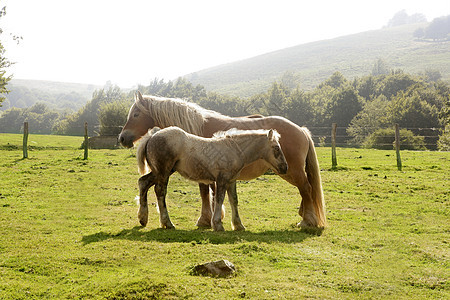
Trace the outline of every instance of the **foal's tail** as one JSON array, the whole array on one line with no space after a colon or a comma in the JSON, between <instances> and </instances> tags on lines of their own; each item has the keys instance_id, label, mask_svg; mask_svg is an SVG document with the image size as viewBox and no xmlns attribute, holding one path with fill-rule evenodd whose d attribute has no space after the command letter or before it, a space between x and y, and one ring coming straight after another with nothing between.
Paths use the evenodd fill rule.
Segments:
<instances>
[{"instance_id":1,"label":"foal's tail","mask_svg":"<svg viewBox=\"0 0 450 300\"><path fill-rule=\"evenodd\" d=\"M307 130L305 133L307 134L309 145L308 153L306 159L306 164L305 168L307 175L308 180L312 188L312 194L313 206L315 210L317 218L317 227L325 227L327 224L326 220L325 207L325 202L324 200L322 186L320 173L320 169L313 141L309 132Z\"/></svg>"},{"instance_id":2,"label":"foal's tail","mask_svg":"<svg viewBox=\"0 0 450 300\"><path fill-rule=\"evenodd\" d=\"M138 146L136 156L137 157L138 171L141 176L146 174L150 172L150 168L148 164L147 157L147 146L149 141L153 134L160 130L160 128L156 127L155 127L142 137Z\"/></svg>"}]
</instances>

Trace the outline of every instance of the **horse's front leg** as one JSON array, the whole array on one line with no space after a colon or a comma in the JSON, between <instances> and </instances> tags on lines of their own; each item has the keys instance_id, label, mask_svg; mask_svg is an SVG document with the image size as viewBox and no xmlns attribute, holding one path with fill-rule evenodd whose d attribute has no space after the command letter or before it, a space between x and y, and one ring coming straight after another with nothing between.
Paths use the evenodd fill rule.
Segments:
<instances>
[{"instance_id":1,"label":"horse's front leg","mask_svg":"<svg viewBox=\"0 0 450 300\"><path fill-rule=\"evenodd\" d=\"M242 223L239 215L238 208L238 201L236 185L236 180L229 185L227 192L231 208L232 220L232 226L233 230L238 231L246 230Z\"/></svg>"},{"instance_id":2,"label":"horse's front leg","mask_svg":"<svg viewBox=\"0 0 450 300\"><path fill-rule=\"evenodd\" d=\"M154 174L151 172L139 178L138 182L139 190L139 195L140 205L138 213L138 218L141 225L145 227L147 225L148 219L148 212L147 193L150 187L154 185L155 183L155 178Z\"/></svg>"},{"instance_id":3,"label":"horse's front leg","mask_svg":"<svg viewBox=\"0 0 450 300\"><path fill-rule=\"evenodd\" d=\"M200 193L202 201L201 215L198 220L196 224L196 226L200 227L204 227L208 228L211 227L212 208L211 204L210 191L210 187L209 185L200 183L199 186Z\"/></svg>"},{"instance_id":4,"label":"horse's front leg","mask_svg":"<svg viewBox=\"0 0 450 300\"><path fill-rule=\"evenodd\" d=\"M224 228L222 224L222 207L226 191L227 191L228 187L228 183L226 183L222 181L217 181L216 184L216 193L214 198L215 202L213 216L211 220L211 225L214 231L224 231Z\"/></svg>"},{"instance_id":5,"label":"horse's front leg","mask_svg":"<svg viewBox=\"0 0 450 300\"><path fill-rule=\"evenodd\" d=\"M168 180L164 181L166 182L160 183L156 183L155 186L155 192L157 197L159 213L160 215L160 222L161 228L171 229L175 228L170 219L167 208L165 198L166 197Z\"/></svg>"}]
</instances>

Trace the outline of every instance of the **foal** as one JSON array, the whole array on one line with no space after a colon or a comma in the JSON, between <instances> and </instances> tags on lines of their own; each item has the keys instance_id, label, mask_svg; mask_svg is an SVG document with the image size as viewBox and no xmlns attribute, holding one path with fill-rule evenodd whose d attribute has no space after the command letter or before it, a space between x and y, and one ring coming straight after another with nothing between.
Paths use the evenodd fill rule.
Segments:
<instances>
[{"instance_id":1,"label":"foal","mask_svg":"<svg viewBox=\"0 0 450 300\"><path fill-rule=\"evenodd\" d=\"M279 174L286 174L288 166L278 141L280 136L276 130L246 130L239 131L235 129L220 133L210 138L205 138L190 134L177 127L168 127L164 129L154 128L143 138L137 149L138 168L141 175L145 174L148 166L151 172L139 178L140 204L138 216L141 225L146 226L148 219L147 191L154 184L157 198L160 217L161 228L175 228L170 220L165 201L168 181L171 174L177 171L184 177L199 183L209 184L216 183L215 207L211 223L212 228L216 231L224 231L221 219L221 209L226 191L238 177L242 169L249 164L260 159L264 161ZM233 230L244 230L238 212L236 199L229 197L232 215Z\"/></svg>"}]
</instances>

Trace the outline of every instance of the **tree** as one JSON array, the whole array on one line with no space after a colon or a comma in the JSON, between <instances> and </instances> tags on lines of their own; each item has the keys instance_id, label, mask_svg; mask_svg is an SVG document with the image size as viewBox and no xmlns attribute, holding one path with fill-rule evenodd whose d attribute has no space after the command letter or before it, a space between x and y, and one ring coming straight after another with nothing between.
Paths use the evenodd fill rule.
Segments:
<instances>
[{"instance_id":1,"label":"tree","mask_svg":"<svg viewBox=\"0 0 450 300\"><path fill-rule=\"evenodd\" d=\"M372 70L372 75L376 76L380 75L384 75L389 74L389 69L387 64L383 59L379 58L374 64Z\"/></svg>"},{"instance_id":2,"label":"tree","mask_svg":"<svg viewBox=\"0 0 450 300\"><path fill-rule=\"evenodd\" d=\"M365 140L367 136L371 134L384 125L383 123L383 119L386 113L386 109L389 103L388 99L385 96L381 95L373 100L365 103L362 110L353 118L347 130L348 134L354 138L350 143L357 144L361 144Z\"/></svg>"},{"instance_id":3,"label":"tree","mask_svg":"<svg viewBox=\"0 0 450 300\"><path fill-rule=\"evenodd\" d=\"M402 91L397 94L388 105L386 108L386 115L383 122L387 125L391 125L398 122L400 126L406 128L416 128L439 127L439 111L437 107L422 99L419 89L412 88L407 91Z\"/></svg>"},{"instance_id":4,"label":"tree","mask_svg":"<svg viewBox=\"0 0 450 300\"><path fill-rule=\"evenodd\" d=\"M126 123L127 119L128 111L131 104L125 101L115 101L113 102L104 104L100 107L98 116L100 125L100 130L99 134L104 136L111 135L117 135L122 131L122 126Z\"/></svg>"},{"instance_id":5,"label":"tree","mask_svg":"<svg viewBox=\"0 0 450 300\"><path fill-rule=\"evenodd\" d=\"M413 37L420 39L425 37L425 29L421 27L421 28L416 29L413 33Z\"/></svg>"},{"instance_id":6,"label":"tree","mask_svg":"<svg viewBox=\"0 0 450 300\"><path fill-rule=\"evenodd\" d=\"M395 14L389 21L387 26L389 27L393 27L403 25L408 24L408 14L405 12L407 11L403 9Z\"/></svg>"},{"instance_id":7,"label":"tree","mask_svg":"<svg viewBox=\"0 0 450 300\"><path fill-rule=\"evenodd\" d=\"M5 98L4 95L8 93L9 91L7 88L8 82L11 80L12 76L6 76L6 69L10 67L12 63L5 57L5 53L6 51L2 43L0 41L0 107L2 106L2 102L3 102ZM3 7L0 11L0 18L6 15L6 7ZM1 30L0 28L0 35L3 31L2 28Z\"/></svg>"},{"instance_id":8,"label":"tree","mask_svg":"<svg viewBox=\"0 0 450 300\"><path fill-rule=\"evenodd\" d=\"M137 89L146 94L164 97L178 98L182 98L191 99L192 101L196 101L203 97L206 97L206 91L204 87L200 85L195 86L184 78L180 77L174 82L172 81L165 83L163 79L156 78L151 82L149 86L145 87L141 86Z\"/></svg>"},{"instance_id":9,"label":"tree","mask_svg":"<svg viewBox=\"0 0 450 300\"><path fill-rule=\"evenodd\" d=\"M435 82L439 81L442 77L442 76L439 70L436 70L426 69L423 75L429 83L430 82Z\"/></svg>"},{"instance_id":10,"label":"tree","mask_svg":"<svg viewBox=\"0 0 450 300\"><path fill-rule=\"evenodd\" d=\"M3 133L19 133L22 129L23 124L26 120L30 125L29 129L31 133L48 134L52 133L52 128L60 116L58 112L50 109L45 103L37 103L28 108L12 108L3 112L0 117L0 127Z\"/></svg>"},{"instance_id":11,"label":"tree","mask_svg":"<svg viewBox=\"0 0 450 300\"><path fill-rule=\"evenodd\" d=\"M288 88L282 84L274 82L269 90L267 94L267 101L265 104L268 115L273 115L284 116L286 111L286 102L290 96L290 92Z\"/></svg>"},{"instance_id":12,"label":"tree","mask_svg":"<svg viewBox=\"0 0 450 300\"><path fill-rule=\"evenodd\" d=\"M337 72L333 73L331 77L322 83L318 86L320 88L324 86L329 86L333 88L338 88L342 87L349 82L347 80L340 72L336 71Z\"/></svg>"},{"instance_id":13,"label":"tree","mask_svg":"<svg viewBox=\"0 0 450 300\"><path fill-rule=\"evenodd\" d=\"M296 76L294 72L289 70L282 75L281 80L281 84L288 88L289 89L294 89L297 87L299 79L298 75Z\"/></svg>"},{"instance_id":14,"label":"tree","mask_svg":"<svg viewBox=\"0 0 450 300\"><path fill-rule=\"evenodd\" d=\"M312 106L309 98L307 94L298 88L292 92L289 99L286 104L286 117L290 120L299 125L309 125L313 124L314 116L314 110Z\"/></svg>"},{"instance_id":15,"label":"tree","mask_svg":"<svg viewBox=\"0 0 450 300\"><path fill-rule=\"evenodd\" d=\"M84 135L84 123L88 122L89 125L88 134L91 135L98 131L99 121L99 112L102 105L123 99L125 97L118 86L112 86L107 90L103 89L97 90L93 93L92 99L82 108L77 112L69 116L65 119L55 125L54 128L55 133L59 134L74 135Z\"/></svg>"},{"instance_id":16,"label":"tree","mask_svg":"<svg viewBox=\"0 0 450 300\"><path fill-rule=\"evenodd\" d=\"M425 38L436 40L443 39L447 38L450 33L450 15L447 16L434 19L430 24L425 30Z\"/></svg>"},{"instance_id":17,"label":"tree","mask_svg":"<svg viewBox=\"0 0 450 300\"><path fill-rule=\"evenodd\" d=\"M330 123L334 122L338 123L340 127L347 127L355 116L361 110L362 102L359 97L355 89L352 86L348 85L337 90L333 95L329 103L327 108L329 116L329 121Z\"/></svg>"},{"instance_id":18,"label":"tree","mask_svg":"<svg viewBox=\"0 0 450 300\"><path fill-rule=\"evenodd\" d=\"M379 149L390 150L394 148L395 135L394 128L386 128L382 129L377 130L366 138L363 144L364 148L372 148ZM417 136L409 130L405 129L401 129L399 133L400 137L400 145L401 149L408 150L425 150L424 136Z\"/></svg>"},{"instance_id":19,"label":"tree","mask_svg":"<svg viewBox=\"0 0 450 300\"><path fill-rule=\"evenodd\" d=\"M441 82L435 85L435 87L438 92L438 94L442 95L443 102L443 106L439 114L440 122L444 125L444 129L443 129L438 141L438 149L442 151L450 151L450 88L446 85Z\"/></svg>"},{"instance_id":20,"label":"tree","mask_svg":"<svg viewBox=\"0 0 450 300\"><path fill-rule=\"evenodd\" d=\"M392 19L390 19L387 26L389 27L393 27L398 26L409 24L420 23L427 22L426 18L423 14L417 13L410 16L406 13L406 10L401 10L394 15Z\"/></svg>"},{"instance_id":21,"label":"tree","mask_svg":"<svg viewBox=\"0 0 450 300\"><path fill-rule=\"evenodd\" d=\"M387 97L388 99L396 95L400 91L408 90L407 89L415 84L419 83L423 83L422 79L408 74L404 74L403 71L396 71L384 77L379 81L377 85L376 96L383 95Z\"/></svg>"}]
</instances>

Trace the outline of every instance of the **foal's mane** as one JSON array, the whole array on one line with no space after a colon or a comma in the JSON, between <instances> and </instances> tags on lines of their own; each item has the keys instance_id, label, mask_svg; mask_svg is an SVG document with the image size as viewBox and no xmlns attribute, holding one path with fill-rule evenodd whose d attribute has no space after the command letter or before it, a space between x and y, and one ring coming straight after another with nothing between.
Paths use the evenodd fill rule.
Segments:
<instances>
[{"instance_id":1,"label":"foal's mane","mask_svg":"<svg viewBox=\"0 0 450 300\"><path fill-rule=\"evenodd\" d=\"M227 138L227 137L231 138L241 136L258 134L259 135L266 135L268 134L270 130L261 129L253 130L241 130L234 128L233 128L226 131L221 131L214 133L213 138ZM280 136L280 135L274 128L273 130L273 135L272 139L276 140L278 143Z\"/></svg>"},{"instance_id":2,"label":"foal's mane","mask_svg":"<svg viewBox=\"0 0 450 300\"><path fill-rule=\"evenodd\" d=\"M153 118L159 127L177 126L189 133L197 135L201 135L203 130L203 125L207 117L213 115L220 115L219 113L205 109L196 104L181 99L152 96L147 95L142 97L144 101L137 100L135 103L139 109Z\"/></svg>"}]
</instances>

